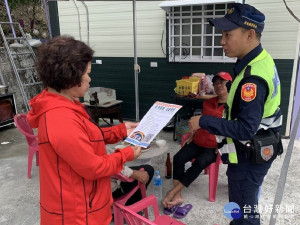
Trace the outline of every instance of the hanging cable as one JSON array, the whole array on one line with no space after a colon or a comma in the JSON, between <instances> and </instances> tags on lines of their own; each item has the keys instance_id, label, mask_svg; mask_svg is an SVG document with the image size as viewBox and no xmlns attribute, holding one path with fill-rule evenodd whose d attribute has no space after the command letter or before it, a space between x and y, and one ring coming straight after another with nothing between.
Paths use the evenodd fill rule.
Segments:
<instances>
[{"instance_id":1,"label":"hanging cable","mask_svg":"<svg viewBox=\"0 0 300 225\"><path fill-rule=\"evenodd\" d=\"M287 5L286 1L284 0L283 0L284 4L285 4L286 8L291 15L300 23L300 19L295 15Z\"/></svg>"},{"instance_id":2,"label":"hanging cable","mask_svg":"<svg viewBox=\"0 0 300 225\"><path fill-rule=\"evenodd\" d=\"M163 45L163 41L164 33L166 25L165 26L166 22L164 22L163 27L164 27L163 30L161 40L161 48L164 55L167 55L165 51L164 50Z\"/></svg>"},{"instance_id":3,"label":"hanging cable","mask_svg":"<svg viewBox=\"0 0 300 225\"><path fill-rule=\"evenodd\" d=\"M73 0L74 5L76 6L78 17L79 31L80 41L82 41L81 31L81 27L80 16L79 10L75 0Z\"/></svg>"},{"instance_id":4,"label":"hanging cable","mask_svg":"<svg viewBox=\"0 0 300 225\"><path fill-rule=\"evenodd\" d=\"M84 6L86 10L87 22L87 45L89 45L89 37L90 33L89 24L89 11L87 6L85 2L83 1L81 1Z\"/></svg>"}]
</instances>

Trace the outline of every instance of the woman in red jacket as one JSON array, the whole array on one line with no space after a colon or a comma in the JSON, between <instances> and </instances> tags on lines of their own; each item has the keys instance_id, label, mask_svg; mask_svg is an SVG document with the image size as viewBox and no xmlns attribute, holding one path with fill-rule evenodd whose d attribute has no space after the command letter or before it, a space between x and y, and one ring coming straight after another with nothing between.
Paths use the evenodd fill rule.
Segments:
<instances>
[{"instance_id":1,"label":"woman in red jacket","mask_svg":"<svg viewBox=\"0 0 300 225\"><path fill-rule=\"evenodd\" d=\"M37 60L37 69L41 79L46 88L30 101L31 109L27 117L31 126L38 129L39 156L40 166L40 203L41 225L53 224L70 225L108 225L111 220L111 209L112 199L110 181L110 176L121 171L125 162L137 158L141 153L141 148L137 146L118 149L113 154L107 155L105 147L105 143L116 143L128 135L137 124L133 123L127 123L116 126L101 129L90 121L90 117L85 110L84 105L77 101L78 97L83 97L89 86L90 81L91 63L93 53L92 49L83 42L75 40L71 37L57 37L44 44L39 48Z\"/></svg>"},{"instance_id":2,"label":"woman in red jacket","mask_svg":"<svg viewBox=\"0 0 300 225\"><path fill-rule=\"evenodd\" d=\"M208 131L200 128L193 134L191 134L189 139L181 149L174 155L173 162L173 188L169 190L162 202L164 207L169 209L184 202L181 192L184 187L188 187L199 175L202 171L204 169L212 163L216 161L216 152L217 144L215 135L210 134ZM224 105L227 101L228 93L226 83L232 81L230 74L226 72L220 72L212 78L214 90L217 96L203 102L203 106L202 115L209 115L217 117L222 117L224 109ZM195 158L195 160L190 168L185 173L184 169L185 163Z\"/></svg>"}]
</instances>

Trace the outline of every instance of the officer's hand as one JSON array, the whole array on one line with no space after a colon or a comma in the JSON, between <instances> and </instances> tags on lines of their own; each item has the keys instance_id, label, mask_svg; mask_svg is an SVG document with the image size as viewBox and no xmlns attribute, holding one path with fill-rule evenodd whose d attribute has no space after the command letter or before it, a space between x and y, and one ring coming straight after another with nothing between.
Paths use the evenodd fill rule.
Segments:
<instances>
[{"instance_id":1,"label":"officer's hand","mask_svg":"<svg viewBox=\"0 0 300 225\"><path fill-rule=\"evenodd\" d=\"M189 128L192 133L193 133L198 129L200 128L199 124L199 120L201 116L194 116L190 118L189 123Z\"/></svg>"},{"instance_id":2,"label":"officer's hand","mask_svg":"<svg viewBox=\"0 0 300 225\"><path fill-rule=\"evenodd\" d=\"M132 146L132 147L134 151L134 160L138 158L141 154L141 146Z\"/></svg>"}]
</instances>

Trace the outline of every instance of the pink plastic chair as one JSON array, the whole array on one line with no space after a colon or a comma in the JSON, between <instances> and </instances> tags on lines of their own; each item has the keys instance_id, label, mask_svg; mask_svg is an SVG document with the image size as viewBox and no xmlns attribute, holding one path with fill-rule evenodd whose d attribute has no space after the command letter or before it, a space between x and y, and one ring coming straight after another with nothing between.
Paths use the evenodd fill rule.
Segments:
<instances>
[{"instance_id":1,"label":"pink plastic chair","mask_svg":"<svg viewBox=\"0 0 300 225\"><path fill-rule=\"evenodd\" d=\"M185 224L169 216L165 215L160 215L159 212L157 201L156 197L154 195L150 195L136 203L132 205L128 206L121 205L120 203L114 202L114 207L115 207L121 212L125 219L128 225L181 225L185 225ZM154 214L155 217L153 221L142 216L137 213L138 212L144 209L146 209L152 205Z\"/></svg>"},{"instance_id":2,"label":"pink plastic chair","mask_svg":"<svg viewBox=\"0 0 300 225\"><path fill-rule=\"evenodd\" d=\"M215 202L216 200L216 194L218 179L219 170L219 166L222 162L220 155L221 154L217 154L217 157L216 162L215 162L211 164L207 167L205 169L205 174L208 174L209 176L209 201L211 202ZM183 134L181 138L181 147L189 137L190 135L190 133L185 133L187 134ZM190 161L192 162L196 159L194 159Z\"/></svg>"},{"instance_id":3,"label":"pink plastic chair","mask_svg":"<svg viewBox=\"0 0 300 225\"><path fill-rule=\"evenodd\" d=\"M146 197L146 185L138 181L138 183L136 187L134 188L128 193L114 200L114 203L117 203L124 206L129 198L139 189L141 190L142 199ZM124 220L123 216L118 207L115 206L115 204L113 204L114 217L114 221L115 225L122 225L124 224ZM111 177L119 180L122 182L131 182L135 181L135 179L129 178L120 173ZM144 210L145 216L147 219L148 217L148 209L146 209ZM142 167L140 170L144 170Z\"/></svg>"},{"instance_id":4,"label":"pink plastic chair","mask_svg":"<svg viewBox=\"0 0 300 225\"><path fill-rule=\"evenodd\" d=\"M28 123L27 119L26 114L16 114L14 117L14 121L18 129L26 138L28 146L28 165L27 178L30 179L31 175L32 163L34 154L36 153L36 166L39 166L39 162L38 145L37 135L34 135L33 131L29 124Z\"/></svg>"}]
</instances>

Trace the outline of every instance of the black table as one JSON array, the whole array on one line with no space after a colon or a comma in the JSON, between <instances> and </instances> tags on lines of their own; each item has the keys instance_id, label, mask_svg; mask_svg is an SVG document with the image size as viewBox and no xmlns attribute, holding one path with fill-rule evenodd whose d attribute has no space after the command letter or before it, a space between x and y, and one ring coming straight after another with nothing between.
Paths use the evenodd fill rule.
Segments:
<instances>
[{"instance_id":1,"label":"black table","mask_svg":"<svg viewBox=\"0 0 300 225\"><path fill-rule=\"evenodd\" d=\"M102 107L99 105L90 105L90 104L85 102L83 103L87 108L91 114L92 119L98 124L99 121L99 117L105 118L105 117L110 119L110 123L113 124L113 119L115 118L119 120L121 124L123 122L121 110L121 101L120 103L113 105L109 107Z\"/></svg>"}]
</instances>

